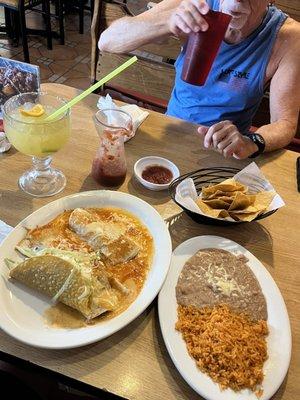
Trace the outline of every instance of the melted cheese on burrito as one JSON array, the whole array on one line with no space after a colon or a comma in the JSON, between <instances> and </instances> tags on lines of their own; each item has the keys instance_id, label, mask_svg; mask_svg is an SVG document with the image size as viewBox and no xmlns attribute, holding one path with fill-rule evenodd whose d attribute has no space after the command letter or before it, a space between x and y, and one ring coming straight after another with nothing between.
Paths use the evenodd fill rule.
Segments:
<instances>
[{"instance_id":1,"label":"melted cheese on burrito","mask_svg":"<svg viewBox=\"0 0 300 400\"><path fill-rule=\"evenodd\" d=\"M134 241L126 236L126 228L122 222L118 220L110 221L101 220L96 216L81 208L76 208L71 214L69 220L69 224L72 230L78 234L85 242L95 250L98 250L113 265L128 261L136 256L139 252L139 248Z\"/></svg>"}]
</instances>

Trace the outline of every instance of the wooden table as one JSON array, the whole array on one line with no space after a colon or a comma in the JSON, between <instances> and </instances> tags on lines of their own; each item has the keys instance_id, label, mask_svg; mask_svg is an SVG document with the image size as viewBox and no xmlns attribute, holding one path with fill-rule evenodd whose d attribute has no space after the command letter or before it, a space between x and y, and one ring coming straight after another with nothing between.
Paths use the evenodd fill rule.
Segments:
<instances>
[{"instance_id":1,"label":"wooden table","mask_svg":"<svg viewBox=\"0 0 300 400\"><path fill-rule=\"evenodd\" d=\"M250 161L225 160L215 153L202 150L193 125L152 112L132 140L126 144L126 149L129 171L126 181L120 190L136 195L153 205L166 220L169 226L174 248L180 243L191 237L204 234L220 235L233 240L244 246L262 261L277 283L286 302L291 322L293 338L293 350L289 372L283 384L273 399L294 400L300 396L300 286L299 248L300 216L299 195L296 188L295 169L297 153L282 151L267 155L256 161L286 202L286 206L264 221L232 227L215 227L196 224L171 201L166 193L146 191L132 179L132 166L138 158L148 155L159 155L175 161L182 173L202 167L222 165L244 167ZM156 301L133 322L119 332L100 342L77 349L54 351L32 348L16 341L0 330L0 352L15 356L56 372L129 399L153 400L158 399L185 399L191 400L200 398L184 381L175 368L164 346L158 321ZM66 190L53 199L73 193L100 188L90 177L91 164L98 142L92 118L98 97L93 95L72 109L72 136L67 146L54 157L54 164L63 170L68 180ZM53 200L48 198L40 199L31 198L18 189L17 180L21 173L30 166L29 158L12 150L8 153L0 156L0 219L14 226L31 212ZM76 94L76 89L56 84L45 84L42 88L70 99Z\"/></svg>"}]
</instances>

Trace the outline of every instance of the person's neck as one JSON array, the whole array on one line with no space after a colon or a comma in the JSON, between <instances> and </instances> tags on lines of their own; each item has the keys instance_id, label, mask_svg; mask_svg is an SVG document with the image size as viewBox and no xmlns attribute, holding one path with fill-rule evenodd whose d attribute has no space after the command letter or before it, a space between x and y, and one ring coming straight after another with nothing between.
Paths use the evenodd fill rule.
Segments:
<instances>
[{"instance_id":1,"label":"person's neck","mask_svg":"<svg viewBox=\"0 0 300 400\"><path fill-rule=\"evenodd\" d=\"M254 32L261 24L268 10L267 8L263 15L261 15L255 18L251 18L251 15L249 18L246 24L240 29L236 29L229 27L226 33L225 37L225 41L230 44L236 44L241 42L242 41Z\"/></svg>"}]
</instances>

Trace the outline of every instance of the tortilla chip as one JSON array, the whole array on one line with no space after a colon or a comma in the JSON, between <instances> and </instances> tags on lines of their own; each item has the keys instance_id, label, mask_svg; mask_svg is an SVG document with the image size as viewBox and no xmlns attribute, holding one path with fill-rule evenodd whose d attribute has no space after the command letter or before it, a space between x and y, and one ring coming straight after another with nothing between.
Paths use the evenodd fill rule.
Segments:
<instances>
[{"instance_id":1,"label":"tortilla chip","mask_svg":"<svg viewBox=\"0 0 300 400\"><path fill-rule=\"evenodd\" d=\"M203 197L203 196L201 197L206 199L204 200L221 199L229 203L231 203L236 193L237 192L232 192L217 190L216 192L211 194L211 195Z\"/></svg>"},{"instance_id":2,"label":"tortilla chip","mask_svg":"<svg viewBox=\"0 0 300 400\"><path fill-rule=\"evenodd\" d=\"M276 194L275 191L263 191L255 194L254 193L255 199L254 205L257 209L261 209L263 206L265 211L266 209L267 210Z\"/></svg>"},{"instance_id":3,"label":"tortilla chip","mask_svg":"<svg viewBox=\"0 0 300 400\"><path fill-rule=\"evenodd\" d=\"M253 203L247 207L243 209L242 208L236 209L230 209L228 210L237 213L247 213L260 212L258 213L264 212L268 209L275 195L274 191L270 192L259 192L255 194L247 195L248 198L253 200Z\"/></svg>"},{"instance_id":4,"label":"tortilla chip","mask_svg":"<svg viewBox=\"0 0 300 400\"><path fill-rule=\"evenodd\" d=\"M200 209L205 215L215 218L225 218L229 216L228 212L227 211L222 209L220 210L215 209L211 208L211 207L203 202L201 198L198 198L196 201L197 204Z\"/></svg>"},{"instance_id":5,"label":"tortilla chip","mask_svg":"<svg viewBox=\"0 0 300 400\"><path fill-rule=\"evenodd\" d=\"M237 192L229 208L229 211L238 210L244 210L253 205L255 201L255 197L254 196L245 194L246 193Z\"/></svg>"},{"instance_id":6,"label":"tortilla chip","mask_svg":"<svg viewBox=\"0 0 300 400\"><path fill-rule=\"evenodd\" d=\"M202 199L203 202L209 206L214 209L225 209L225 210L229 209L230 205L230 203L226 202L219 198L220 199L216 199L204 200Z\"/></svg>"},{"instance_id":7,"label":"tortilla chip","mask_svg":"<svg viewBox=\"0 0 300 400\"><path fill-rule=\"evenodd\" d=\"M215 218L225 218L230 216L236 221L251 221L267 210L273 199L276 193L273 191L264 191L256 193L248 194L248 187L233 179L228 179L218 184L202 188L201 198L200 196L196 202L202 212L206 215Z\"/></svg>"},{"instance_id":8,"label":"tortilla chip","mask_svg":"<svg viewBox=\"0 0 300 400\"><path fill-rule=\"evenodd\" d=\"M259 192L255 194L248 195L248 197L253 199L253 204L242 210L235 210L229 211L230 216L237 221L249 222L253 220L263 213L267 211L269 206L271 203L275 195L275 191L271 191L267 192L266 191L262 192Z\"/></svg>"},{"instance_id":9,"label":"tortilla chip","mask_svg":"<svg viewBox=\"0 0 300 400\"><path fill-rule=\"evenodd\" d=\"M238 182L231 178L226 180L225 181L218 184L202 188L202 196L205 200L206 196L208 196L214 193L219 190L223 192L234 192L236 191L247 192L248 188L244 185Z\"/></svg>"},{"instance_id":10,"label":"tortilla chip","mask_svg":"<svg viewBox=\"0 0 300 400\"><path fill-rule=\"evenodd\" d=\"M238 221L249 222L253 220L259 215L262 213L259 211L255 211L257 212L251 212L245 213L241 212L239 213L235 212L231 212L230 215L235 221Z\"/></svg>"}]
</instances>

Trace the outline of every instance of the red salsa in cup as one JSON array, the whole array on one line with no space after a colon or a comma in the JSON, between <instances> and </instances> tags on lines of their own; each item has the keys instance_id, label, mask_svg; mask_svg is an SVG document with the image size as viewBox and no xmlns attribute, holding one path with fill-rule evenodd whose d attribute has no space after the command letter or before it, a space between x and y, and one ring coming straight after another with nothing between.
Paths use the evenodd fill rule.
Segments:
<instances>
[{"instance_id":1,"label":"red salsa in cup","mask_svg":"<svg viewBox=\"0 0 300 400\"><path fill-rule=\"evenodd\" d=\"M147 167L142 171L142 178L147 181L151 183L158 184L165 184L170 183L173 178L173 173L167 168L163 166L159 165L151 165Z\"/></svg>"}]
</instances>

